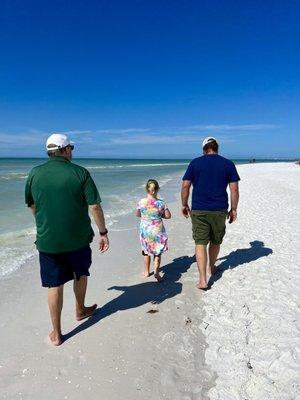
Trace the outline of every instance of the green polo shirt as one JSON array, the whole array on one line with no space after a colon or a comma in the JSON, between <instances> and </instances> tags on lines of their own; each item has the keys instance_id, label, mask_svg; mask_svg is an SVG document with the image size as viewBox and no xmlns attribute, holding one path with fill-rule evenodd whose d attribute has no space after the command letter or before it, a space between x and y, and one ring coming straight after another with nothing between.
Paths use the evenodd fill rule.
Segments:
<instances>
[{"instance_id":1,"label":"green polo shirt","mask_svg":"<svg viewBox=\"0 0 300 400\"><path fill-rule=\"evenodd\" d=\"M84 168L71 162L63 157L51 157L46 163L36 167L31 170L27 180L25 191L25 201L28 207L35 205L36 210L35 215L37 230L36 246L39 251L49 253L57 253L73 251L84 247L90 243L94 235L88 211L88 205L99 204L101 200L95 184L88 171Z\"/></svg>"}]
</instances>

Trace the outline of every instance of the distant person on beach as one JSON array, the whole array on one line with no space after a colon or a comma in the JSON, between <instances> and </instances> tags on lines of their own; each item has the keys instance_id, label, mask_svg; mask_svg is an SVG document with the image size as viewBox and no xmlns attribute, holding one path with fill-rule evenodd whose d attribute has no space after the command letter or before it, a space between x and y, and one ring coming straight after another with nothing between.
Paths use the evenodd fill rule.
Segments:
<instances>
[{"instance_id":1,"label":"distant person on beach","mask_svg":"<svg viewBox=\"0 0 300 400\"><path fill-rule=\"evenodd\" d=\"M94 235L89 216L89 210L99 230L99 252L105 252L110 247L103 212L100 204L101 200L95 184L88 171L84 168L71 162L74 146L65 134L53 134L47 138L46 148L49 158L47 162L32 169L28 177L25 190L25 200L35 216L37 230L36 245L39 252L40 270L42 286L48 288L48 302L53 329L49 336L51 343L57 346L63 342L61 327L61 313L63 305L63 289L66 282L74 279L74 292L76 300L76 317L78 321L91 316L98 306L95 304L89 307L85 307L85 297L87 286L87 278L92 261L90 244Z\"/></svg>"},{"instance_id":2,"label":"distant person on beach","mask_svg":"<svg viewBox=\"0 0 300 400\"><path fill-rule=\"evenodd\" d=\"M144 271L143 275L146 277L150 277L150 269L151 257L153 254L154 260L154 276L159 283L162 279L162 278L159 272L159 268L161 263L161 254L168 250L168 238L162 219L171 219L171 214L164 201L158 198L159 185L157 181L153 179L149 179L146 186L147 197L140 200L137 205L136 216L141 218L140 227L140 239L144 261Z\"/></svg>"},{"instance_id":3,"label":"distant person on beach","mask_svg":"<svg viewBox=\"0 0 300 400\"><path fill-rule=\"evenodd\" d=\"M199 280L197 287L204 290L208 288L207 281L207 259L209 258L210 273L213 274L216 270L215 263L217 259L222 241L225 234L225 222L227 217L230 223L234 222L237 217L237 210L239 195L238 182L240 178L233 162L219 155L218 152L219 145L216 139L212 137L204 138L202 145L204 155L191 161L183 178L181 193L182 205L182 214L187 218L191 215L192 223L193 237L196 247L196 256L199 273ZM193 186L192 201L192 209L191 212L188 203L191 186ZM228 212L228 197L226 189L229 184L230 192L230 200L231 206ZM207 255L207 244L208 245L208 258Z\"/></svg>"}]
</instances>

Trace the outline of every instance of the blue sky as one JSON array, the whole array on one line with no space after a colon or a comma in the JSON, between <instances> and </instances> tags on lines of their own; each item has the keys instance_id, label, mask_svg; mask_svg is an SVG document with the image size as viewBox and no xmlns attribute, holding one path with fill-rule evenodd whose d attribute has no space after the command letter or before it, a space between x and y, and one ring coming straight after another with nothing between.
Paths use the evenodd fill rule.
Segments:
<instances>
[{"instance_id":1,"label":"blue sky","mask_svg":"<svg viewBox=\"0 0 300 400\"><path fill-rule=\"evenodd\" d=\"M45 137L54 132L67 132L76 144L75 156L97 157L186 158L197 156L201 151L200 143L203 137L211 135L219 138L222 154L231 158L250 157L300 157L300 137L299 133L300 113L300 73L300 1L287 1L176 0L108 0L70 1L3 0L0 6L0 156L43 156Z\"/></svg>"}]
</instances>

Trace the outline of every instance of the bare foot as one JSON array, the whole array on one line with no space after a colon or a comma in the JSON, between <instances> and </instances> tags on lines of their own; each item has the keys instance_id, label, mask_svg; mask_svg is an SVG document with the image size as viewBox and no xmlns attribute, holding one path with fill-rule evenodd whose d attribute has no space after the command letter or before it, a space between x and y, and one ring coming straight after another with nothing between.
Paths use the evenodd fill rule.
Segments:
<instances>
[{"instance_id":1,"label":"bare foot","mask_svg":"<svg viewBox=\"0 0 300 400\"><path fill-rule=\"evenodd\" d=\"M163 279L160 275L159 272L155 272L154 275L155 279L159 282L163 281Z\"/></svg>"},{"instance_id":2,"label":"bare foot","mask_svg":"<svg viewBox=\"0 0 300 400\"><path fill-rule=\"evenodd\" d=\"M151 273L147 272L144 271L142 275L142 276L146 278L150 276L150 274Z\"/></svg>"},{"instance_id":3,"label":"bare foot","mask_svg":"<svg viewBox=\"0 0 300 400\"><path fill-rule=\"evenodd\" d=\"M58 334L53 331L49 334L50 343L53 344L51 345L57 346L61 345L63 341L62 338L61 334Z\"/></svg>"},{"instance_id":4,"label":"bare foot","mask_svg":"<svg viewBox=\"0 0 300 400\"><path fill-rule=\"evenodd\" d=\"M198 289L203 290L204 290L204 291L208 289L208 286L206 282L202 282L200 281L196 286Z\"/></svg>"},{"instance_id":5,"label":"bare foot","mask_svg":"<svg viewBox=\"0 0 300 400\"><path fill-rule=\"evenodd\" d=\"M76 320L79 321L80 321L91 316L93 314L97 307L97 304L93 304L95 305L88 307L84 307L83 311L78 312L77 310L76 314Z\"/></svg>"}]
</instances>

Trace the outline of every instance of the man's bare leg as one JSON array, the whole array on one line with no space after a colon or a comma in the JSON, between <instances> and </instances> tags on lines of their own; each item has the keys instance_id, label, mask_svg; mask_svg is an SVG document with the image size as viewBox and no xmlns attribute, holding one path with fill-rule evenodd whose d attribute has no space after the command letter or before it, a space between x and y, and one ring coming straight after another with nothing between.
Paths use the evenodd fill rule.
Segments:
<instances>
[{"instance_id":1,"label":"man's bare leg","mask_svg":"<svg viewBox=\"0 0 300 400\"><path fill-rule=\"evenodd\" d=\"M51 319L53 327L53 331L49 335L50 340L53 345L58 346L62 344L61 321L61 313L63 305L63 285L58 287L48 288L48 304L50 312Z\"/></svg>"},{"instance_id":2,"label":"man's bare leg","mask_svg":"<svg viewBox=\"0 0 300 400\"><path fill-rule=\"evenodd\" d=\"M220 249L220 245L218 244L214 244L210 242L209 247L209 262L211 274L213 274L216 272L216 268L215 263L217 259Z\"/></svg>"},{"instance_id":3,"label":"man's bare leg","mask_svg":"<svg viewBox=\"0 0 300 400\"><path fill-rule=\"evenodd\" d=\"M205 289L208 287L207 282L206 274L207 262L207 246L205 245L196 245L196 250L195 248L197 264L199 272L199 283L197 284L197 288L201 289Z\"/></svg>"},{"instance_id":4,"label":"man's bare leg","mask_svg":"<svg viewBox=\"0 0 300 400\"><path fill-rule=\"evenodd\" d=\"M157 280L158 282L162 281L163 278L161 276L159 272L159 268L161 263L161 256L159 255L160 256L155 256L154 259L154 276Z\"/></svg>"},{"instance_id":5,"label":"man's bare leg","mask_svg":"<svg viewBox=\"0 0 300 400\"><path fill-rule=\"evenodd\" d=\"M82 275L78 281L74 275L74 282L73 286L76 300L76 319L79 321L85 318L89 317L93 314L97 307L97 304L92 305L94 306L86 307L84 304L87 286L87 276Z\"/></svg>"},{"instance_id":6,"label":"man's bare leg","mask_svg":"<svg viewBox=\"0 0 300 400\"><path fill-rule=\"evenodd\" d=\"M144 263L144 269L143 276L145 277L149 277L150 275L150 267L151 259L149 255L143 255Z\"/></svg>"}]
</instances>

